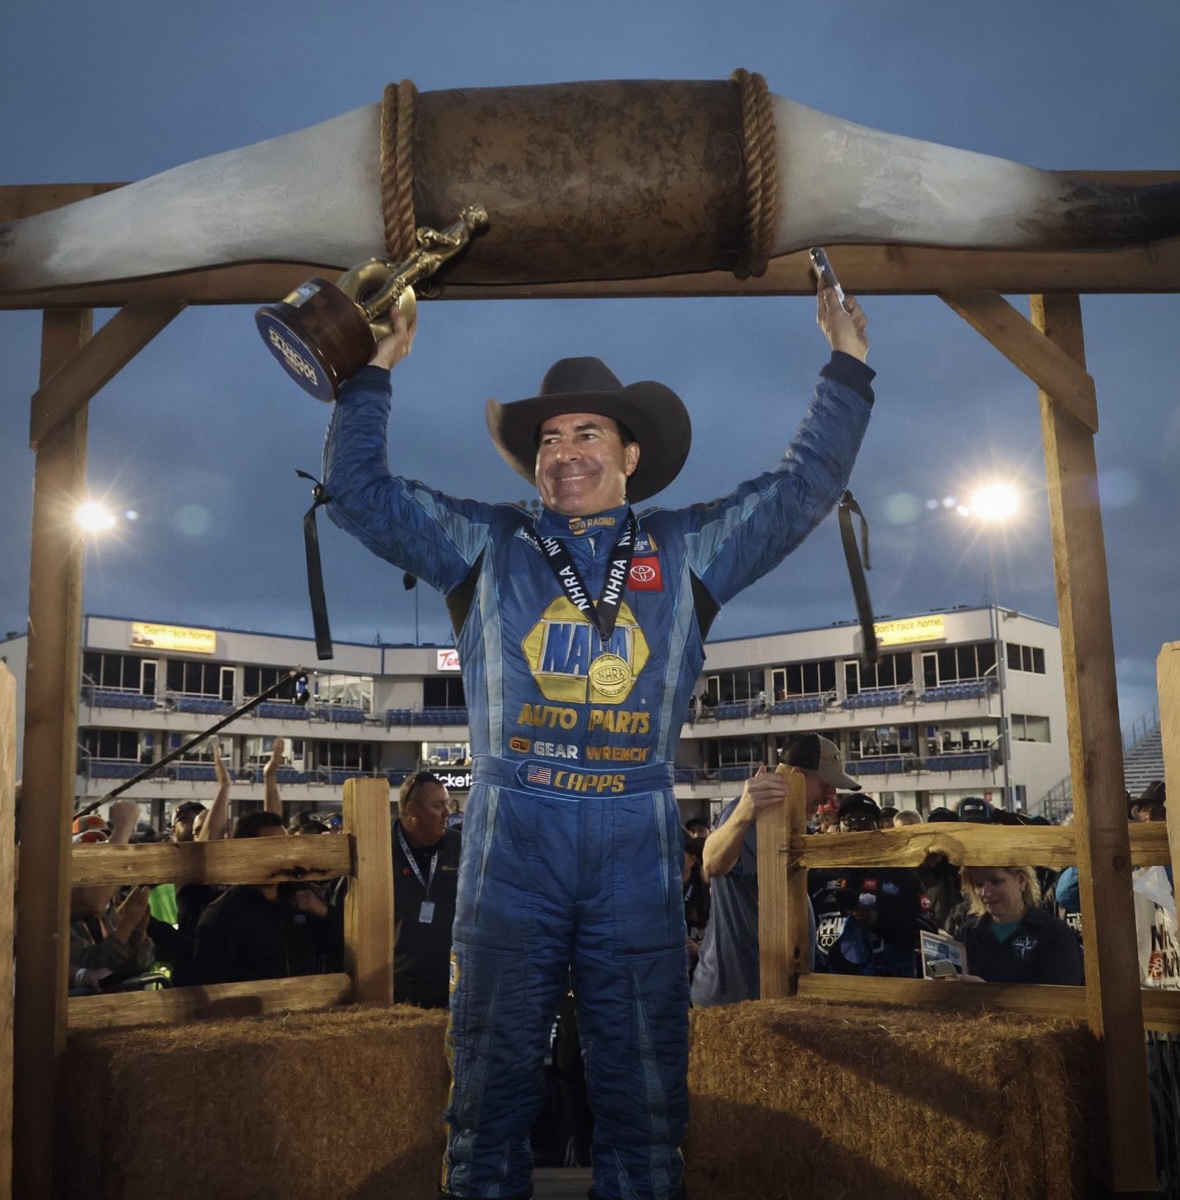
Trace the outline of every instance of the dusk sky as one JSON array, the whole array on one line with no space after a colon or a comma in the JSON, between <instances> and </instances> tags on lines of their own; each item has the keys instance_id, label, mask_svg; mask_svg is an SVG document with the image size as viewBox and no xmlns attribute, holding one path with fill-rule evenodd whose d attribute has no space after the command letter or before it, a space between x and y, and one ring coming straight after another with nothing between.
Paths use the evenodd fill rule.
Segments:
<instances>
[{"instance_id":1,"label":"dusk sky","mask_svg":"<svg viewBox=\"0 0 1180 1200\"><path fill-rule=\"evenodd\" d=\"M385 83L410 77L421 90L613 78L724 79L738 66L763 73L773 92L864 125L1055 169L1180 169L1180 6L1171 0L932 3L928 0L565 4L556 0L288 3L23 3L8 6L0 55L0 184L129 180L310 125L380 99ZM327 408L292 385L263 348L249 307L187 310L90 403L90 489L120 513L135 512L88 554L84 608L90 613L311 636L300 526L309 491L294 469L317 471ZM601 354L623 381L658 378L682 394L694 421L694 446L684 473L658 500L669 506L717 496L776 462L802 411L826 349L806 298L424 303L414 355L395 372L394 469L454 493L488 500L528 498L528 487L503 464L488 440L482 412L488 395L505 401L534 394L549 362L566 355ZM878 406L851 484L873 527L872 602L880 617L985 602L989 551L981 532L941 502L998 473L1019 483L1024 513L994 544L1001 604L1057 621L1036 387L936 298L865 297ZM1162 643L1179 639L1180 298L1173 295L1083 297L1087 356L1099 403L1098 455L1123 726L1155 707L1155 660ZM29 398L37 386L41 314L0 311L0 495L0 634L26 627L33 457L28 447ZM449 642L445 608L432 593L404 593L400 574L322 521L328 597L336 640L414 642ZM714 639L812 627L856 616L833 516L795 556L721 612Z\"/></svg>"}]
</instances>

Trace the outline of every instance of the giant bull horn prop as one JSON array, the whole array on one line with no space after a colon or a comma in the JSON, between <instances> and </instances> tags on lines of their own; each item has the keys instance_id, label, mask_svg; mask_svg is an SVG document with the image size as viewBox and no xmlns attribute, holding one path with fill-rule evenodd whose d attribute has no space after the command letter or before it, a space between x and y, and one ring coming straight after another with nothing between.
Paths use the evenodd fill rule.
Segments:
<instances>
[{"instance_id":1,"label":"giant bull horn prop","mask_svg":"<svg viewBox=\"0 0 1180 1200\"><path fill-rule=\"evenodd\" d=\"M390 85L383 100L305 130L198 161L61 209L0 225L0 293L126 279L240 262L271 260L348 267L382 249L395 261L408 256L417 225L443 227L468 204L482 203L490 214L489 232L443 272L458 283L519 283L634 278L721 269L744 275L762 272L769 258L817 243L873 242L971 248L1084 249L1155 240L1180 233L1180 185L1110 187L852 124L768 93L761 77L740 71L726 82L612 81L417 93L412 84Z\"/></svg>"}]
</instances>

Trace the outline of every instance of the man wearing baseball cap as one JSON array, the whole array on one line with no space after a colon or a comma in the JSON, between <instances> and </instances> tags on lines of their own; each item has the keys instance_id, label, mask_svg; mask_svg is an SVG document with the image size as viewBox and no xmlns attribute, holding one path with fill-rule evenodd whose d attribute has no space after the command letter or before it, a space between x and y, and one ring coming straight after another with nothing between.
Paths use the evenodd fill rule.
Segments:
<instances>
[{"instance_id":1,"label":"man wearing baseball cap","mask_svg":"<svg viewBox=\"0 0 1180 1200\"><path fill-rule=\"evenodd\" d=\"M711 908L692 985L692 1004L703 1007L755 999L760 997L758 934L757 820L771 807L782 803L786 796L788 775L794 771L804 776L807 815L812 817L821 805L833 803L838 790L858 791L861 785L844 771L839 747L829 739L816 734L806 734L791 740L782 759L789 773L781 774L760 769L746 784L741 795L724 807L704 845L702 869L711 886Z\"/></svg>"},{"instance_id":2,"label":"man wearing baseball cap","mask_svg":"<svg viewBox=\"0 0 1180 1200\"><path fill-rule=\"evenodd\" d=\"M511 468L539 489L541 512L453 497L389 471L386 440L391 402L389 370L409 353L414 332L400 315L370 362L343 385L326 441L323 489L328 516L375 553L444 593L454 629L466 693L473 757L454 930L450 1037L453 1082L441 1195L521 1200L531 1194L530 1128L543 1100L543 1058L549 1031L572 969L579 1031L587 1047L587 1086L594 1117L593 1194L598 1200L672 1200L683 1195L680 1145L687 1123L688 988L682 891L682 837L673 774L682 721L703 666L705 637L721 605L786 558L835 503L844 489L872 407L864 314L825 286L817 296L817 320L833 349L802 427L778 465L709 505L632 510L673 482L687 459L692 431L687 409L673 390L652 380L623 384L598 357L570 357L554 362L532 398L486 407L490 438Z\"/></svg>"}]
</instances>

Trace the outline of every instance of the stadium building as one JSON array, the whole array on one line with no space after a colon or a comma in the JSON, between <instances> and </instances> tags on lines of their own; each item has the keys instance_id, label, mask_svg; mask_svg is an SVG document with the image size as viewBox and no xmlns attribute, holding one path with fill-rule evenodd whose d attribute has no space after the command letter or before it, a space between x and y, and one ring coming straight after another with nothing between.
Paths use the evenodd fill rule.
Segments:
<instances>
[{"instance_id":1,"label":"stadium building","mask_svg":"<svg viewBox=\"0 0 1180 1200\"><path fill-rule=\"evenodd\" d=\"M880 803L927 812L970 795L1030 811L1069 771L1059 633L1055 626L1011 610L966 607L877 623L879 661L870 667L861 660L861 630L855 624L710 642L707 664L684 722L675 785L685 817L711 815L760 763L773 763L792 736L819 731L841 746L848 769ZM289 811L331 811L340 803L340 787L351 776L384 776L395 788L412 771L434 769L463 804L469 783L467 717L457 651L443 646L337 644L330 671L306 667L317 660L312 640L227 629L199 629L131 619L91 616L84 618L78 718L78 804L94 802L277 684L278 691L122 794L143 804L145 817L161 828L179 802L212 798L214 739L231 767L234 814L262 805L262 770L278 735L285 740L279 783ZM0 649L18 684L18 722L21 715L27 638L10 634Z\"/></svg>"}]
</instances>

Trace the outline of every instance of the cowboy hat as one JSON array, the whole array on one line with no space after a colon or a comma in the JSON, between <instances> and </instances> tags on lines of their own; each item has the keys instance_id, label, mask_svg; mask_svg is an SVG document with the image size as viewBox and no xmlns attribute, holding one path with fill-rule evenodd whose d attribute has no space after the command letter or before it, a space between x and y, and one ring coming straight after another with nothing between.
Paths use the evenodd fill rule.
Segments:
<instances>
[{"instance_id":1,"label":"cowboy hat","mask_svg":"<svg viewBox=\"0 0 1180 1200\"><path fill-rule=\"evenodd\" d=\"M489 399L486 415L489 432L500 454L516 472L534 485L539 426L551 417L584 412L609 417L625 426L641 449L639 463L628 481L627 492L630 502L639 502L659 492L676 478L686 460L691 440L691 421L683 403L673 390L655 381L642 381L624 387L610 369L597 357L559 359L546 373L538 396L506 404Z\"/></svg>"}]
</instances>

